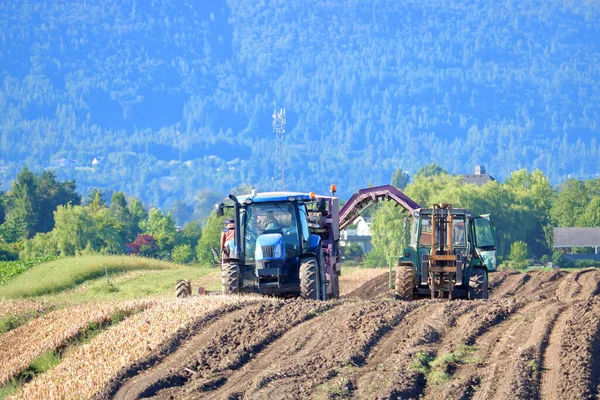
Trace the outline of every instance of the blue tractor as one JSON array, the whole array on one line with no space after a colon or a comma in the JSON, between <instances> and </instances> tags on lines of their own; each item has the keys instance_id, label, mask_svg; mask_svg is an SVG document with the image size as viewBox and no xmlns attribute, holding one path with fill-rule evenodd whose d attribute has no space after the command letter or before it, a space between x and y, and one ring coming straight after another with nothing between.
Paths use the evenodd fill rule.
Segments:
<instances>
[{"instance_id":1,"label":"blue tractor","mask_svg":"<svg viewBox=\"0 0 600 400\"><path fill-rule=\"evenodd\" d=\"M230 195L226 201L216 206L218 215L224 215L224 208L232 207L234 211L234 240L229 243L229 247L224 254L222 264L222 292L226 294L247 293L256 293L286 297L298 296L308 299L323 300L339 297L339 276L341 272L341 259L339 251L339 207L338 198L333 196L319 196L312 193L282 192L258 193L254 190L251 194L239 196Z\"/></svg>"}]
</instances>

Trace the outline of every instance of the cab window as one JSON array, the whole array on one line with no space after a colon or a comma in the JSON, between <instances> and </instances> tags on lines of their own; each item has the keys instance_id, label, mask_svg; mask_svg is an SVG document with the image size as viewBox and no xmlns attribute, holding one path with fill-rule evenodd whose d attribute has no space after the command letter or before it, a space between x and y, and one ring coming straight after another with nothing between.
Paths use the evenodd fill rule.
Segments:
<instances>
[{"instance_id":1,"label":"cab window","mask_svg":"<svg viewBox=\"0 0 600 400\"><path fill-rule=\"evenodd\" d=\"M475 228L476 246L478 248L495 248L495 242L490 222L487 218L478 217L473 219Z\"/></svg>"}]
</instances>

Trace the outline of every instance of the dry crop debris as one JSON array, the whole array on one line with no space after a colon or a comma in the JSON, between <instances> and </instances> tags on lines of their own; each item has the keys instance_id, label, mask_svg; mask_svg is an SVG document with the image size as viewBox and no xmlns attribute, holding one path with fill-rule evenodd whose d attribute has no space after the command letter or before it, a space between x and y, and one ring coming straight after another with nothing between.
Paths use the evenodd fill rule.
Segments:
<instances>
[{"instance_id":1,"label":"dry crop debris","mask_svg":"<svg viewBox=\"0 0 600 400\"><path fill-rule=\"evenodd\" d=\"M600 270L584 270L573 274L562 271L498 272L490 277L491 297L489 301L465 301L425 300L406 302L395 300L385 289L387 275L376 275L361 286L345 292L350 296L331 302L318 302L247 297L205 297L182 301L167 301L120 323L62 361L57 367L27 384L17 396L23 398L53 395L66 398L215 398L346 398L503 399L507 398L576 399L597 397L600 377L600 299L596 299L600 286ZM169 325L163 329L145 322L144 314ZM90 359L98 359L100 363L83 370ZM118 350L110 345L111 340L118 344Z\"/></svg>"}]
</instances>

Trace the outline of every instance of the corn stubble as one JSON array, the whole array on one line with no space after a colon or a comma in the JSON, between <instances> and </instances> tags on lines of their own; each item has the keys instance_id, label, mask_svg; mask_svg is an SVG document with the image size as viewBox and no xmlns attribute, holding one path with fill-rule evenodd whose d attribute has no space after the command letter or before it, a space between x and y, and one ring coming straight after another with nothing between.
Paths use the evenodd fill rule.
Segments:
<instances>
[{"instance_id":1,"label":"corn stubble","mask_svg":"<svg viewBox=\"0 0 600 400\"><path fill-rule=\"evenodd\" d=\"M58 348L88 329L90 323L101 323L110 320L112 314L116 311L128 312L136 307L145 306L139 302L129 302L79 305L54 311L35 319L0 336L0 385L6 384L10 379L28 367L32 361L44 353ZM20 305L14 304L14 306L18 309Z\"/></svg>"},{"instance_id":2,"label":"corn stubble","mask_svg":"<svg viewBox=\"0 0 600 400\"><path fill-rule=\"evenodd\" d=\"M152 355L160 345L168 340L181 328L188 326L195 320L224 306L257 300L253 297L225 296L211 296L188 299L170 299L158 300L152 307L125 320L95 337L87 344L78 347L68 354L57 367L35 378L21 389L13 398L89 398L103 389L105 385L125 367Z\"/></svg>"},{"instance_id":3,"label":"corn stubble","mask_svg":"<svg viewBox=\"0 0 600 400\"><path fill-rule=\"evenodd\" d=\"M40 301L24 300L0 300L0 318L6 317L12 315L19 315L26 314L32 312L36 312L41 313L53 307L48 303Z\"/></svg>"}]
</instances>

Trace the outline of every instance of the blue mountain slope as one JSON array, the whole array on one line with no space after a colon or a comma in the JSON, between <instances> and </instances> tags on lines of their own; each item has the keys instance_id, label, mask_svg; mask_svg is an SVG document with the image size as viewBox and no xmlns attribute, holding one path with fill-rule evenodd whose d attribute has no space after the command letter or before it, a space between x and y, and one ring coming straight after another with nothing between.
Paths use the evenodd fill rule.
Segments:
<instances>
[{"instance_id":1,"label":"blue mountain slope","mask_svg":"<svg viewBox=\"0 0 600 400\"><path fill-rule=\"evenodd\" d=\"M156 2L120 1L95 3L63 0L6 3L0 10L0 149L1 181L8 182L25 162L35 168L56 167L61 178L76 178L82 190L95 186L132 193L155 205L169 206L176 198L191 201L199 189L226 191L244 182L266 189L273 188L274 146L271 117L273 107L287 108L286 163L287 189L325 191L330 183L337 183L342 197L360 187L389 182L392 171L399 167L411 172L432 161L455 173L470 173L475 164L485 164L492 175L501 179L517 168L540 168L556 183L570 175L586 179L599 174L600 72L600 8L597 4L557 1L429 1L291 1L250 2L241 0L192 2L175 0Z\"/></svg>"}]
</instances>

